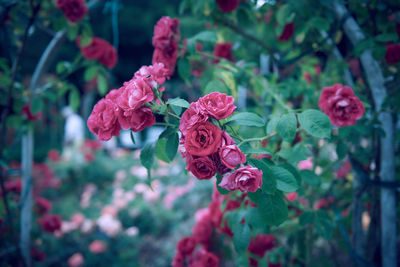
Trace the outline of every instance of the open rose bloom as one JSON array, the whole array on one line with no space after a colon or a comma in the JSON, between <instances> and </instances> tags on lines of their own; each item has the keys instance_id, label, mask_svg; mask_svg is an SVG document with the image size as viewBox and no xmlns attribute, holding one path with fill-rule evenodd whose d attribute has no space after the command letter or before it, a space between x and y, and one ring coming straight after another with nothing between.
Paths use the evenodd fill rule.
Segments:
<instances>
[{"instance_id":1,"label":"open rose bloom","mask_svg":"<svg viewBox=\"0 0 400 267\"><path fill-rule=\"evenodd\" d=\"M349 126L356 124L358 119L362 118L365 111L364 105L363 104L350 87L339 84L335 84L334 86L328 87L323 88L318 104L322 111L327 114L333 124L339 127Z\"/></svg>"}]
</instances>

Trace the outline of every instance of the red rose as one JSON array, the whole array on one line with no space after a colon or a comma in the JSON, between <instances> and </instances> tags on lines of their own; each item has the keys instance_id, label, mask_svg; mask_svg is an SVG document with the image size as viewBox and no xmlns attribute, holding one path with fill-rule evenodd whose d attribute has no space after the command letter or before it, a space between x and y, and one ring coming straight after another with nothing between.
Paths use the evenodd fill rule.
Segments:
<instances>
[{"instance_id":1,"label":"red rose","mask_svg":"<svg viewBox=\"0 0 400 267\"><path fill-rule=\"evenodd\" d=\"M262 183L262 171L249 165L238 168L238 169L231 173L224 175L220 184L220 187L224 188L231 191L238 189L243 192L246 191L251 192L255 192L261 187Z\"/></svg>"},{"instance_id":2,"label":"red rose","mask_svg":"<svg viewBox=\"0 0 400 267\"><path fill-rule=\"evenodd\" d=\"M22 107L22 111L25 115L28 120L31 121L35 121L41 118L42 116L42 112L38 112L37 114L32 114L30 104L30 102Z\"/></svg>"},{"instance_id":3,"label":"red rose","mask_svg":"<svg viewBox=\"0 0 400 267\"><path fill-rule=\"evenodd\" d=\"M168 50L164 50L156 48L154 51L153 56L152 63L153 65L157 63L163 63L164 65L167 70L167 78L170 78L173 74L175 69L175 65L177 60L178 52L178 45L176 44L174 42Z\"/></svg>"},{"instance_id":4,"label":"red rose","mask_svg":"<svg viewBox=\"0 0 400 267\"><path fill-rule=\"evenodd\" d=\"M118 60L117 52L116 50L111 44L107 43L106 44L103 48L102 54L101 55L99 59L99 62L103 65L109 69L112 69L116 64Z\"/></svg>"},{"instance_id":5,"label":"red rose","mask_svg":"<svg viewBox=\"0 0 400 267\"><path fill-rule=\"evenodd\" d=\"M251 253L256 255L262 258L265 254L268 251L276 247L277 247L278 243L273 235L269 235L261 234L263 235L259 235L255 238L252 238L248 247L248 251Z\"/></svg>"},{"instance_id":6,"label":"red rose","mask_svg":"<svg viewBox=\"0 0 400 267\"><path fill-rule=\"evenodd\" d=\"M221 143L221 138L222 132L217 126L207 121L206 122L198 123L188 130L185 139L184 146L187 152L192 155L199 156L207 156L217 151Z\"/></svg>"},{"instance_id":7,"label":"red rose","mask_svg":"<svg viewBox=\"0 0 400 267\"><path fill-rule=\"evenodd\" d=\"M222 139L221 144L222 146L231 145L236 143L226 131L223 131L222 135Z\"/></svg>"},{"instance_id":8,"label":"red rose","mask_svg":"<svg viewBox=\"0 0 400 267\"><path fill-rule=\"evenodd\" d=\"M216 152L209 156L212 160L214 163L216 167L216 172L217 170L218 174L223 175L231 170L231 169L226 166L226 165L222 163L219 152Z\"/></svg>"},{"instance_id":9,"label":"red rose","mask_svg":"<svg viewBox=\"0 0 400 267\"><path fill-rule=\"evenodd\" d=\"M201 265L198 266L209 267L218 267L219 265L219 258L214 254L210 252L206 252L206 253L202 255L201 260Z\"/></svg>"},{"instance_id":10,"label":"red rose","mask_svg":"<svg viewBox=\"0 0 400 267\"><path fill-rule=\"evenodd\" d=\"M35 201L36 207L35 205L35 210L38 214L42 215L50 211L52 205L47 199L38 197L40 198L36 198Z\"/></svg>"},{"instance_id":11,"label":"red rose","mask_svg":"<svg viewBox=\"0 0 400 267\"><path fill-rule=\"evenodd\" d=\"M335 172L335 174L338 179L342 179L345 178L348 173L352 170L352 166L350 162L347 159L344 164L341 166L339 170Z\"/></svg>"},{"instance_id":12,"label":"red rose","mask_svg":"<svg viewBox=\"0 0 400 267\"><path fill-rule=\"evenodd\" d=\"M56 215L44 215L39 221L39 222L43 229L45 231L53 233L58 230L62 228L61 227L62 222L60 216Z\"/></svg>"},{"instance_id":13,"label":"red rose","mask_svg":"<svg viewBox=\"0 0 400 267\"><path fill-rule=\"evenodd\" d=\"M54 162L57 162L61 160L60 154L58 150L54 149L52 149L48 151L47 158Z\"/></svg>"},{"instance_id":14,"label":"red rose","mask_svg":"<svg viewBox=\"0 0 400 267\"><path fill-rule=\"evenodd\" d=\"M130 120L130 124L133 132L137 132L141 131L146 127L151 127L155 122L156 121L152 111L151 108L147 107L141 107L141 108L133 112Z\"/></svg>"},{"instance_id":15,"label":"red rose","mask_svg":"<svg viewBox=\"0 0 400 267\"><path fill-rule=\"evenodd\" d=\"M173 262L171 263L172 267L185 267L184 260L185 262L185 257L180 253L179 252L174 255Z\"/></svg>"},{"instance_id":16,"label":"red rose","mask_svg":"<svg viewBox=\"0 0 400 267\"><path fill-rule=\"evenodd\" d=\"M390 45L387 45L386 48L386 52L385 57L386 61L390 64L394 64L400 61L400 44L394 44Z\"/></svg>"},{"instance_id":17,"label":"red rose","mask_svg":"<svg viewBox=\"0 0 400 267\"><path fill-rule=\"evenodd\" d=\"M105 48L108 44L106 41L102 39L97 37L93 37L91 42L88 46L81 47L80 42L81 38L79 36L76 41L78 46L81 50L83 57L90 60L95 59L99 59L103 54Z\"/></svg>"},{"instance_id":18,"label":"red rose","mask_svg":"<svg viewBox=\"0 0 400 267\"><path fill-rule=\"evenodd\" d=\"M84 0L57 0L56 4L57 8L61 10L64 14L67 19L68 20L73 23L83 18L85 15L88 9L86 5Z\"/></svg>"},{"instance_id":19,"label":"red rose","mask_svg":"<svg viewBox=\"0 0 400 267\"><path fill-rule=\"evenodd\" d=\"M223 93L213 92L201 98L198 101L200 107L204 112L206 114L218 120L226 118L233 114L233 113L236 108L234 104L234 98Z\"/></svg>"},{"instance_id":20,"label":"red rose","mask_svg":"<svg viewBox=\"0 0 400 267\"><path fill-rule=\"evenodd\" d=\"M118 124L118 119L115 111L117 107L111 100L107 99L101 99L94 107L92 112L89 117L87 123L88 127L92 133L98 136L99 140L104 141L110 140L112 136L118 136L121 129L119 122Z\"/></svg>"},{"instance_id":21,"label":"red rose","mask_svg":"<svg viewBox=\"0 0 400 267\"><path fill-rule=\"evenodd\" d=\"M227 13L227 12L231 12L235 10L238 6L240 1L238 0L216 0L218 6L221 11Z\"/></svg>"},{"instance_id":22,"label":"red rose","mask_svg":"<svg viewBox=\"0 0 400 267\"><path fill-rule=\"evenodd\" d=\"M181 132L184 137L189 129L190 130L194 125L195 125L202 122L206 122L208 118L206 114L201 110L199 105L198 102L195 102L191 103L188 109L182 114L179 129Z\"/></svg>"},{"instance_id":23,"label":"red rose","mask_svg":"<svg viewBox=\"0 0 400 267\"><path fill-rule=\"evenodd\" d=\"M153 101L154 97L154 94L151 87L146 82L142 77L135 77L128 82L124 83L124 88L121 93L116 102L117 102L118 106L122 108L127 116L127 112L133 111L138 109L144 104Z\"/></svg>"},{"instance_id":24,"label":"red rose","mask_svg":"<svg viewBox=\"0 0 400 267\"><path fill-rule=\"evenodd\" d=\"M194 159L190 159L188 163L188 170L192 172L194 176L200 180L213 178L212 177L214 176L216 169L215 163L208 157L199 157ZM192 157L187 157L190 158Z\"/></svg>"},{"instance_id":25,"label":"red rose","mask_svg":"<svg viewBox=\"0 0 400 267\"><path fill-rule=\"evenodd\" d=\"M177 247L178 253L182 254L184 256L188 256L192 254L196 245L196 240L192 237L184 237L178 242Z\"/></svg>"},{"instance_id":26,"label":"red rose","mask_svg":"<svg viewBox=\"0 0 400 267\"><path fill-rule=\"evenodd\" d=\"M232 44L228 42L224 43L217 43L214 48L213 55L220 58L224 58L230 61L234 61L234 59L231 51L232 47ZM219 61L220 60L216 59L215 58L214 63L218 63Z\"/></svg>"},{"instance_id":27,"label":"red rose","mask_svg":"<svg viewBox=\"0 0 400 267\"><path fill-rule=\"evenodd\" d=\"M22 189L22 182L19 178L18 180L10 181L5 183L5 191L7 192L11 192L15 193L20 194Z\"/></svg>"},{"instance_id":28,"label":"red rose","mask_svg":"<svg viewBox=\"0 0 400 267\"><path fill-rule=\"evenodd\" d=\"M336 84L331 87L323 88L318 104L322 111L327 114L333 124L337 125L338 127L342 127L356 124L356 120L360 119L363 115L365 111L364 105L363 104L350 87L339 84Z\"/></svg>"},{"instance_id":29,"label":"red rose","mask_svg":"<svg viewBox=\"0 0 400 267\"><path fill-rule=\"evenodd\" d=\"M326 197L328 198L324 198L319 200L315 203L314 204L313 208L315 209L313 210L317 210L328 207L328 206L334 202L334 198L332 197Z\"/></svg>"},{"instance_id":30,"label":"red rose","mask_svg":"<svg viewBox=\"0 0 400 267\"><path fill-rule=\"evenodd\" d=\"M33 247L30 252L31 256L34 261L42 262L46 259L46 255L45 252L41 251L37 248Z\"/></svg>"},{"instance_id":31,"label":"red rose","mask_svg":"<svg viewBox=\"0 0 400 267\"><path fill-rule=\"evenodd\" d=\"M282 33L278 38L278 40L283 41L287 41L293 36L294 32L294 22L292 22L285 25Z\"/></svg>"},{"instance_id":32,"label":"red rose","mask_svg":"<svg viewBox=\"0 0 400 267\"><path fill-rule=\"evenodd\" d=\"M222 146L219 151L220 159L223 164L231 169L235 168L236 166L245 162L246 162L246 157L240 150L236 145L229 145L227 146Z\"/></svg>"},{"instance_id":33,"label":"red rose","mask_svg":"<svg viewBox=\"0 0 400 267\"><path fill-rule=\"evenodd\" d=\"M207 217L204 217L196 223L192 230L192 235L196 242L200 243L207 246L209 243L211 237L212 231L213 230L211 218L209 216L205 216Z\"/></svg>"},{"instance_id":34,"label":"red rose","mask_svg":"<svg viewBox=\"0 0 400 267\"><path fill-rule=\"evenodd\" d=\"M157 23L154 28L154 34L152 40L153 47L164 50L168 49L171 45L171 43L176 43L179 39L180 34L179 25L179 21L177 18L171 19L170 17L164 16Z\"/></svg>"}]
</instances>

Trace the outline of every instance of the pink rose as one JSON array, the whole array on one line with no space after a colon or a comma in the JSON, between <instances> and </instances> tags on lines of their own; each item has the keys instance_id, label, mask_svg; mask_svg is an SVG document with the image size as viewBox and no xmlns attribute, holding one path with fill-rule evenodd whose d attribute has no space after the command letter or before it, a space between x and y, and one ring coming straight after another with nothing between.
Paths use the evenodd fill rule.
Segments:
<instances>
[{"instance_id":1,"label":"pink rose","mask_svg":"<svg viewBox=\"0 0 400 267\"><path fill-rule=\"evenodd\" d=\"M217 126L207 121L206 122L198 123L188 130L185 139L184 146L187 152L192 155L199 156L207 156L217 151L221 143L221 138L222 132Z\"/></svg>"},{"instance_id":2,"label":"pink rose","mask_svg":"<svg viewBox=\"0 0 400 267\"><path fill-rule=\"evenodd\" d=\"M216 172L217 170L218 174L223 175L231 170L232 169L228 167L223 163L222 163L219 152L216 152L209 156L212 160L214 163L216 167Z\"/></svg>"},{"instance_id":3,"label":"pink rose","mask_svg":"<svg viewBox=\"0 0 400 267\"><path fill-rule=\"evenodd\" d=\"M220 187L224 188L231 191L238 189L243 192L246 191L251 192L255 192L261 187L262 183L262 171L249 165L238 168L232 173L227 174L223 176L220 184Z\"/></svg>"},{"instance_id":4,"label":"pink rose","mask_svg":"<svg viewBox=\"0 0 400 267\"><path fill-rule=\"evenodd\" d=\"M160 63L164 64L165 67L167 71L167 77L168 79L172 76L174 72L178 54L178 45L174 43L173 42L168 50L163 50L156 48L154 51L152 60L152 64Z\"/></svg>"},{"instance_id":5,"label":"pink rose","mask_svg":"<svg viewBox=\"0 0 400 267\"><path fill-rule=\"evenodd\" d=\"M338 171L335 172L335 174L338 179L342 179L345 178L348 173L352 170L352 166L350 162L351 161L346 160L343 164Z\"/></svg>"},{"instance_id":6,"label":"pink rose","mask_svg":"<svg viewBox=\"0 0 400 267\"><path fill-rule=\"evenodd\" d=\"M246 157L240 150L236 145L228 145L226 146L222 146L219 151L220 159L223 164L231 169L233 169L238 165L243 163L246 162Z\"/></svg>"},{"instance_id":7,"label":"pink rose","mask_svg":"<svg viewBox=\"0 0 400 267\"><path fill-rule=\"evenodd\" d=\"M178 251L174 256L172 264L171 262L172 267L185 267L184 260L185 262L185 257L180 253Z\"/></svg>"},{"instance_id":8,"label":"pink rose","mask_svg":"<svg viewBox=\"0 0 400 267\"><path fill-rule=\"evenodd\" d=\"M55 149L52 149L48 151L47 157L50 161L55 162L57 162L61 160L61 157L59 151Z\"/></svg>"},{"instance_id":9,"label":"pink rose","mask_svg":"<svg viewBox=\"0 0 400 267\"><path fill-rule=\"evenodd\" d=\"M204 245L208 245L209 244L213 228L213 225L210 217L204 217L193 226L192 233L193 237L196 241L196 242L200 243Z\"/></svg>"},{"instance_id":10,"label":"pink rose","mask_svg":"<svg viewBox=\"0 0 400 267\"><path fill-rule=\"evenodd\" d=\"M133 132L137 132L141 131L146 127L151 127L155 122L156 121L152 111L151 108L147 107L142 107L139 109L134 111L130 120L130 124Z\"/></svg>"},{"instance_id":11,"label":"pink rose","mask_svg":"<svg viewBox=\"0 0 400 267\"><path fill-rule=\"evenodd\" d=\"M288 41L293 35L295 30L294 29L294 22L292 22L285 25L282 33L278 38L278 40L283 41Z\"/></svg>"},{"instance_id":12,"label":"pink rose","mask_svg":"<svg viewBox=\"0 0 400 267\"><path fill-rule=\"evenodd\" d=\"M118 106L122 108L125 113L139 109L143 104L150 102L154 100L154 95L151 86L149 86L142 77L135 77L128 82L124 83L124 88L120 96L118 97L117 102Z\"/></svg>"},{"instance_id":13,"label":"pink rose","mask_svg":"<svg viewBox=\"0 0 400 267\"><path fill-rule=\"evenodd\" d=\"M231 145L236 143L229 134L225 131L224 130L222 134L222 138L221 145L224 146Z\"/></svg>"},{"instance_id":14,"label":"pink rose","mask_svg":"<svg viewBox=\"0 0 400 267\"><path fill-rule=\"evenodd\" d=\"M258 256L261 258L264 257L265 253L270 250L271 250L276 247L277 247L278 244L276 238L272 235L268 235L263 234L256 236L256 238L252 238L248 247L249 252Z\"/></svg>"},{"instance_id":15,"label":"pink rose","mask_svg":"<svg viewBox=\"0 0 400 267\"><path fill-rule=\"evenodd\" d=\"M212 177L214 176L216 169L215 163L208 157L196 157L198 158L191 159L189 160L188 165L188 170L192 172L194 176L200 180L213 178Z\"/></svg>"},{"instance_id":16,"label":"pink rose","mask_svg":"<svg viewBox=\"0 0 400 267\"><path fill-rule=\"evenodd\" d=\"M73 23L83 18L85 15L88 9L86 5L84 0L57 0L56 3L57 8L61 10L64 14L67 19L68 20Z\"/></svg>"},{"instance_id":17,"label":"pink rose","mask_svg":"<svg viewBox=\"0 0 400 267\"><path fill-rule=\"evenodd\" d=\"M72 255L68 260L68 265L71 267L78 267L83 265L84 261L84 259L81 253L76 253Z\"/></svg>"},{"instance_id":18,"label":"pink rose","mask_svg":"<svg viewBox=\"0 0 400 267\"><path fill-rule=\"evenodd\" d=\"M116 113L117 106L111 100L107 99L101 99L94 107L92 112L89 117L87 123L88 127L92 133L98 136L99 140L104 141L110 140L112 136L118 136L121 129Z\"/></svg>"},{"instance_id":19,"label":"pink rose","mask_svg":"<svg viewBox=\"0 0 400 267\"><path fill-rule=\"evenodd\" d=\"M286 197L288 200L288 201L292 202L297 199L297 192L290 192L292 193L288 193L287 192Z\"/></svg>"},{"instance_id":20,"label":"pink rose","mask_svg":"<svg viewBox=\"0 0 400 267\"><path fill-rule=\"evenodd\" d=\"M238 6L240 1L238 0L216 0L218 6L221 11L226 13L234 11Z\"/></svg>"},{"instance_id":21,"label":"pink rose","mask_svg":"<svg viewBox=\"0 0 400 267\"><path fill-rule=\"evenodd\" d=\"M106 68L111 69L115 66L118 60L117 52L115 48L110 44L107 42L103 49L102 53L99 59L99 62L106 67Z\"/></svg>"},{"instance_id":22,"label":"pink rose","mask_svg":"<svg viewBox=\"0 0 400 267\"><path fill-rule=\"evenodd\" d=\"M217 57L223 58L233 62L234 60L231 50L232 48L232 44L228 42L224 43L217 43L214 48L213 55ZM214 63L218 63L219 61L220 60L216 59L215 58Z\"/></svg>"},{"instance_id":23,"label":"pink rose","mask_svg":"<svg viewBox=\"0 0 400 267\"><path fill-rule=\"evenodd\" d=\"M153 65L147 66L143 66L135 73L135 77L142 77L154 88L161 85L165 82L168 72L163 63L156 63Z\"/></svg>"},{"instance_id":24,"label":"pink rose","mask_svg":"<svg viewBox=\"0 0 400 267\"><path fill-rule=\"evenodd\" d=\"M298 165L297 166L299 170L311 170L313 167L313 163L311 158L306 158L308 159L298 162Z\"/></svg>"},{"instance_id":25,"label":"pink rose","mask_svg":"<svg viewBox=\"0 0 400 267\"><path fill-rule=\"evenodd\" d=\"M224 119L232 115L236 107L234 104L234 98L223 93L213 92L201 98L198 101L200 108L205 111L203 112L213 118L218 119L216 120Z\"/></svg>"},{"instance_id":26,"label":"pink rose","mask_svg":"<svg viewBox=\"0 0 400 267\"><path fill-rule=\"evenodd\" d=\"M198 102L194 102L192 103L191 103L188 109L182 114L179 129L181 132L183 136L185 136L188 130L189 130L195 125L202 122L206 122L208 118L203 112L200 108Z\"/></svg>"},{"instance_id":27,"label":"pink rose","mask_svg":"<svg viewBox=\"0 0 400 267\"><path fill-rule=\"evenodd\" d=\"M177 247L178 253L179 253L185 256L190 256L194 250L194 249L196 245L196 240L192 237L184 237L177 243Z\"/></svg>"},{"instance_id":28,"label":"pink rose","mask_svg":"<svg viewBox=\"0 0 400 267\"><path fill-rule=\"evenodd\" d=\"M337 125L338 127L342 127L356 124L356 120L360 119L363 115L365 111L364 105L363 104L350 87L339 84L336 84L331 87L327 87L323 88L318 104L322 111L327 114L333 124Z\"/></svg>"},{"instance_id":29,"label":"pink rose","mask_svg":"<svg viewBox=\"0 0 400 267\"><path fill-rule=\"evenodd\" d=\"M176 42L179 38L180 34L179 25L179 21L177 18L171 19L170 17L164 16L157 23L154 28L154 34L152 40L153 46L156 48L164 50L169 49L169 46L170 48L172 42Z\"/></svg>"},{"instance_id":30,"label":"pink rose","mask_svg":"<svg viewBox=\"0 0 400 267\"><path fill-rule=\"evenodd\" d=\"M99 240L95 240L89 245L89 249L92 253L97 254L98 254L102 253L106 251L107 247L106 243L103 242Z\"/></svg>"},{"instance_id":31,"label":"pink rose","mask_svg":"<svg viewBox=\"0 0 400 267\"><path fill-rule=\"evenodd\" d=\"M42 226L43 230L48 232L53 233L56 231L61 229L61 224L62 222L60 216L56 215L45 215L39 220L39 224Z\"/></svg>"}]
</instances>

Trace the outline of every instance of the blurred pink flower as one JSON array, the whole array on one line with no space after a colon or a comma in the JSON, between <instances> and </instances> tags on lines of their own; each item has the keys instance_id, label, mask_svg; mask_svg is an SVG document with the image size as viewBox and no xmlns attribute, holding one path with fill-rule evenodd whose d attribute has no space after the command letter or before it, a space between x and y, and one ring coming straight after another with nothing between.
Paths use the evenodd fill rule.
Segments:
<instances>
[{"instance_id":1,"label":"blurred pink flower","mask_svg":"<svg viewBox=\"0 0 400 267\"><path fill-rule=\"evenodd\" d=\"M75 213L71 218L71 222L75 224L78 227L84 222L85 218L83 214L81 213Z\"/></svg>"},{"instance_id":2,"label":"blurred pink flower","mask_svg":"<svg viewBox=\"0 0 400 267\"><path fill-rule=\"evenodd\" d=\"M299 162L297 166L299 170L311 170L313 167L312 157L311 159L310 157L305 160Z\"/></svg>"},{"instance_id":3,"label":"blurred pink flower","mask_svg":"<svg viewBox=\"0 0 400 267\"><path fill-rule=\"evenodd\" d=\"M297 192L290 192L292 193L288 193L287 192L286 197L288 200L288 201L292 202L297 199Z\"/></svg>"},{"instance_id":4,"label":"blurred pink flower","mask_svg":"<svg viewBox=\"0 0 400 267\"><path fill-rule=\"evenodd\" d=\"M107 235L111 237L113 237L117 235L122 229L122 227L121 222L109 214L104 214L100 216L100 217L97 221L97 225L99 226L100 230L104 232Z\"/></svg>"},{"instance_id":5,"label":"blurred pink flower","mask_svg":"<svg viewBox=\"0 0 400 267\"><path fill-rule=\"evenodd\" d=\"M197 222L208 216L210 216L210 211L208 207L207 207L200 209L196 211L195 216L195 221Z\"/></svg>"},{"instance_id":6,"label":"blurred pink flower","mask_svg":"<svg viewBox=\"0 0 400 267\"><path fill-rule=\"evenodd\" d=\"M89 249L92 253L96 254L103 253L107 248L107 244L99 240L95 240L89 245Z\"/></svg>"},{"instance_id":7,"label":"blurred pink flower","mask_svg":"<svg viewBox=\"0 0 400 267\"><path fill-rule=\"evenodd\" d=\"M102 215L111 215L112 217L116 217L118 213L118 209L114 206L109 205L105 206L104 206L101 212Z\"/></svg>"},{"instance_id":8,"label":"blurred pink flower","mask_svg":"<svg viewBox=\"0 0 400 267\"><path fill-rule=\"evenodd\" d=\"M71 267L78 267L83 265L84 261L84 259L81 253L76 253L72 255L68 260L68 265Z\"/></svg>"}]
</instances>

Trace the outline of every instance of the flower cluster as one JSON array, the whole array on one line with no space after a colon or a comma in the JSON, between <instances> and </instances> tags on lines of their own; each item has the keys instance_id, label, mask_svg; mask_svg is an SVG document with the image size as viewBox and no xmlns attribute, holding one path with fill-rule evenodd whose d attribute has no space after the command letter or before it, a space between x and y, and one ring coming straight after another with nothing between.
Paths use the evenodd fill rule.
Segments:
<instances>
[{"instance_id":1,"label":"flower cluster","mask_svg":"<svg viewBox=\"0 0 400 267\"><path fill-rule=\"evenodd\" d=\"M167 71L167 77L169 78L173 75L178 54L179 47L178 42L180 37L179 20L176 18L173 19L164 15L157 23L154 28L154 33L152 43L155 49L153 55L152 64L159 63L163 63Z\"/></svg>"},{"instance_id":2,"label":"flower cluster","mask_svg":"<svg viewBox=\"0 0 400 267\"><path fill-rule=\"evenodd\" d=\"M56 3L57 8L63 12L68 21L74 23L83 18L88 10L88 9L85 3L85 0L57 0Z\"/></svg>"},{"instance_id":3,"label":"flower cluster","mask_svg":"<svg viewBox=\"0 0 400 267\"><path fill-rule=\"evenodd\" d=\"M151 109L146 104L156 99L155 93L165 90L158 87L164 83L168 72L162 63L157 63L153 65L141 67L130 81L124 83L121 88L112 90L102 99L95 105L91 114L88 119L87 124L91 132L97 136L102 141L107 141L113 136L118 136L121 129L131 129L135 132L141 131L146 127L152 126L155 122L155 118Z\"/></svg>"},{"instance_id":4,"label":"flower cluster","mask_svg":"<svg viewBox=\"0 0 400 267\"><path fill-rule=\"evenodd\" d=\"M364 105L363 104L350 87L339 84L335 84L334 86L328 87L323 88L318 104L320 108L324 113L328 115L332 123L340 127L348 126L356 124L358 119L362 117L365 111Z\"/></svg>"},{"instance_id":5,"label":"flower cluster","mask_svg":"<svg viewBox=\"0 0 400 267\"><path fill-rule=\"evenodd\" d=\"M81 37L78 37L76 41L77 45L81 50L83 57L89 60L97 60L103 65L109 69L112 69L116 64L118 60L117 52L111 44L105 40L97 37L93 37L90 44L85 46L81 46Z\"/></svg>"},{"instance_id":6,"label":"flower cluster","mask_svg":"<svg viewBox=\"0 0 400 267\"><path fill-rule=\"evenodd\" d=\"M237 190L255 192L262 186L262 171L248 165L240 167L231 174L229 171L246 162L246 157L232 139L227 132L223 131L210 121L224 119L232 115L236 108L233 97L217 92L213 92L203 97L196 102L191 103L188 109L182 115L179 128L182 134L181 139L183 146L181 150L182 155L186 160L187 166L187 170L191 172L200 180L212 178L217 173L223 176L220 186L228 190Z\"/></svg>"},{"instance_id":7,"label":"flower cluster","mask_svg":"<svg viewBox=\"0 0 400 267\"><path fill-rule=\"evenodd\" d=\"M192 230L192 236L182 238L177 244L176 251L172 264L173 267L188 266L219 266L219 262L218 253L212 245L212 240L220 240L219 235L224 235L231 238L235 235L228 225L227 219L223 216L231 211L238 209L243 201L247 207L248 205L257 206L247 199L247 194L242 194L238 199L234 200L227 195L221 195L215 187L212 197L212 201L207 208L198 210L195 215L196 222ZM251 253L248 259L251 266L258 266L258 260L253 258L263 258L266 252L278 246L277 241L273 235L265 235L261 234L251 239L250 243L247 250ZM221 210L224 201L227 201L223 210ZM251 254L257 255L252 258Z\"/></svg>"}]
</instances>

